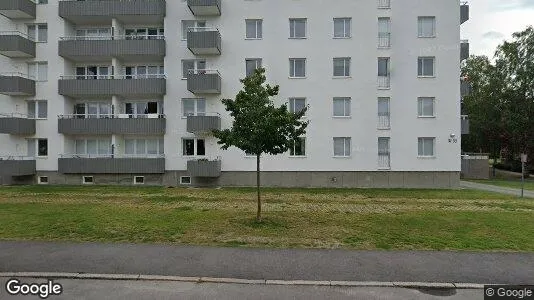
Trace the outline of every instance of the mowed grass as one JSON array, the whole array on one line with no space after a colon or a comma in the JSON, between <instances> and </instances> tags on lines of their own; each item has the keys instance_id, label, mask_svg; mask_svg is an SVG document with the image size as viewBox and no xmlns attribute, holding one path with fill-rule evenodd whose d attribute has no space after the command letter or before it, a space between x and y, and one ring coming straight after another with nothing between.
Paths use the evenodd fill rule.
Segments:
<instances>
[{"instance_id":1,"label":"mowed grass","mask_svg":"<svg viewBox=\"0 0 534 300\"><path fill-rule=\"evenodd\" d=\"M534 201L503 195L470 190L386 190L362 189L263 189L264 208L264 222L259 224L254 221L256 204L254 188L199 189L189 188L86 186L23 186L0 188L0 240L19 240L82 241L186 244L241 247L381 249L534 251Z\"/></svg>"},{"instance_id":2,"label":"mowed grass","mask_svg":"<svg viewBox=\"0 0 534 300\"><path fill-rule=\"evenodd\" d=\"M488 180L468 180L473 182L492 185L504 187L511 188L521 189L522 186L521 179L490 179ZM524 186L525 190L529 190L534 191L534 179L529 178L525 180Z\"/></svg>"}]
</instances>

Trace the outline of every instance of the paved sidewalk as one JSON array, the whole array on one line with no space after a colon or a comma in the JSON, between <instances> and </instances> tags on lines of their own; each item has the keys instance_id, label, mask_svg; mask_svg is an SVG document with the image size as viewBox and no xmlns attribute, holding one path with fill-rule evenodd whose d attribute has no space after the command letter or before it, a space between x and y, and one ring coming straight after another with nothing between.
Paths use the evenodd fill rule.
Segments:
<instances>
[{"instance_id":1,"label":"paved sidewalk","mask_svg":"<svg viewBox=\"0 0 534 300\"><path fill-rule=\"evenodd\" d=\"M217 248L207 247L124 244L106 244L86 243L82 244L42 242L5 242L0 242L0 272L56 272L110 274L133 274L253 279L288 280L381 281L472 283L519 284L532 284L534 276L534 253L490 253L434 251L358 251L336 250Z\"/></svg>"},{"instance_id":2,"label":"paved sidewalk","mask_svg":"<svg viewBox=\"0 0 534 300\"><path fill-rule=\"evenodd\" d=\"M481 190L505 194L514 195L519 197L521 194L521 190L512 188L503 187L492 185L483 184L472 182L465 181L461 181L461 187L466 188ZM534 191L524 190L524 197L529 198L534 198Z\"/></svg>"}]
</instances>

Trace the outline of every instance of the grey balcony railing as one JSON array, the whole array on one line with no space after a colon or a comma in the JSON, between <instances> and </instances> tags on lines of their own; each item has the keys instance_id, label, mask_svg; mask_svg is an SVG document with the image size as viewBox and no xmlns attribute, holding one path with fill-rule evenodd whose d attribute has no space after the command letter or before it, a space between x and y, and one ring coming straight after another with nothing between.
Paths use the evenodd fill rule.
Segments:
<instances>
[{"instance_id":1,"label":"grey balcony railing","mask_svg":"<svg viewBox=\"0 0 534 300\"><path fill-rule=\"evenodd\" d=\"M207 114L203 114L191 115L187 116L187 132L194 133L206 133L210 132L214 130L221 130L221 119L218 113L211 114Z\"/></svg>"},{"instance_id":2,"label":"grey balcony railing","mask_svg":"<svg viewBox=\"0 0 534 300\"><path fill-rule=\"evenodd\" d=\"M378 168L381 169L390 169L390 155L389 151L379 151L378 154Z\"/></svg>"},{"instance_id":3,"label":"grey balcony railing","mask_svg":"<svg viewBox=\"0 0 534 300\"><path fill-rule=\"evenodd\" d=\"M380 129L390 129L390 114L388 113L378 113L378 124L377 128Z\"/></svg>"},{"instance_id":4,"label":"grey balcony railing","mask_svg":"<svg viewBox=\"0 0 534 300\"><path fill-rule=\"evenodd\" d=\"M460 82L461 96L462 97L468 96L472 91L472 88L471 83L465 80L461 80Z\"/></svg>"},{"instance_id":5,"label":"grey balcony railing","mask_svg":"<svg viewBox=\"0 0 534 300\"><path fill-rule=\"evenodd\" d=\"M35 41L31 39L25 34L20 32L14 31L4 31L0 33L0 54L12 58L28 58L35 57L36 49L35 45Z\"/></svg>"},{"instance_id":6,"label":"grey balcony railing","mask_svg":"<svg viewBox=\"0 0 534 300\"><path fill-rule=\"evenodd\" d=\"M188 29L187 38L187 47L193 54L198 55L221 55L221 37L220 33L217 29L204 27L192 27Z\"/></svg>"},{"instance_id":7,"label":"grey balcony railing","mask_svg":"<svg viewBox=\"0 0 534 300\"><path fill-rule=\"evenodd\" d=\"M217 70L189 70L187 80L187 89L191 92L197 94L221 94L221 76Z\"/></svg>"},{"instance_id":8,"label":"grey balcony railing","mask_svg":"<svg viewBox=\"0 0 534 300\"><path fill-rule=\"evenodd\" d=\"M462 135L471 133L470 132L470 127L469 116L467 115L462 115L461 118L461 133Z\"/></svg>"},{"instance_id":9,"label":"grey balcony railing","mask_svg":"<svg viewBox=\"0 0 534 300\"><path fill-rule=\"evenodd\" d=\"M58 121L58 132L64 134L91 134L100 135L121 134L158 135L165 134L166 130L166 119L164 115L153 114L143 115L132 118L127 114L112 115L95 117L97 116L75 115L60 115Z\"/></svg>"},{"instance_id":10,"label":"grey balcony railing","mask_svg":"<svg viewBox=\"0 0 534 300\"><path fill-rule=\"evenodd\" d=\"M389 89L390 87L390 76L378 76L377 79L377 83L378 89Z\"/></svg>"},{"instance_id":11,"label":"grey balcony railing","mask_svg":"<svg viewBox=\"0 0 534 300\"><path fill-rule=\"evenodd\" d=\"M0 13L6 17L12 19L34 19L36 15L36 5L35 1L29 0L0 0Z\"/></svg>"},{"instance_id":12,"label":"grey balcony railing","mask_svg":"<svg viewBox=\"0 0 534 300\"><path fill-rule=\"evenodd\" d=\"M221 0L187 0L188 7L195 16L221 16Z\"/></svg>"},{"instance_id":13,"label":"grey balcony railing","mask_svg":"<svg viewBox=\"0 0 534 300\"><path fill-rule=\"evenodd\" d=\"M163 155L141 156L127 156L97 155L94 156L90 155L66 154L61 156L58 160L58 172L66 174L163 174L165 171L165 159Z\"/></svg>"},{"instance_id":14,"label":"grey balcony railing","mask_svg":"<svg viewBox=\"0 0 534 300\"><path fill-rule=\"evenodd\" d=\"M377 5L379 9L387 9L391 8L390 1L391 0L378 0L378 1Z\"/></svg>"},{"instance_id":15,"label":"grey balcony railing","mask_svg":"<svg viewBox=\"0 0 534 300\"><path fill-rule=\"evenodd\" d=\"M469 58L470 52L470 45L468 40L461 40L460 47L460 60L464 60L468 58Z\"/></svg>"},{"instance_id":16,"label":"grey balcony railing","mask_svg":"<svg viewBox=\"0 0 534 300\"><path fill-rule=\"evenodd\" d=\"M67 37L61 38L59 42L59 55L74 61L83 61L100 59L101 60L108 60L112 58L118 58L124 60L131 60L142 59L148 61L162 61L166 54L166 45L164 36L160 35L141 37L123 36L81 37L83 36Z\"/></svg>"},{"instance_id":17,"label":"grey balcony railing","mask_svg":"<svg viewBox=\"0 0 534 300\"><path fill-rule=\"evenodd\" d=\"M29 119L24 115L16 113L6 114L0 113L0 134L27 135L31 135L35 134L36 130L36 123L35 119Z\"/></svg>"},{"instance_id":18,"label":"grey balcony railing","mask_svg":"<svg viewBox=\"0 0 534 300\"><path fill-rule=\"evenodd\" d=\"M219 159L214 160L202 159L195 160L191 160L187 162L187 170L191 177L202 177L215 178L220 176L221 172L221 160Z\"/></svg>"},{"instance_id":19,"label":"grey balcony railing","mask_svg":"<svg viewBox=\"0 0 534 300\"><path fill-rule=\"evenodd\" d=\"M0 176L21 176L34 175L36 172L36 163L35 158L31 157L17 156L0 156Z\"/></svg>"},{"instance_id":20,"label":"grey balcony railing","mask_svg":"<svg viewBox=\"0 0 534 300\"><path fill-rule=\"evenodd\" d=\"M141 76L125 75L75 75L71 76L62 76L58 83L58 91L60 95L68 96L78 98L88 96L110 96L114 95L131 96L161 96L166 94L166 79L165 75L145 75Z\"/></svg>"},{"instance_id":21,"label":"grey balcony railing","mask_svg":"<svg viewBox=\"0 0 534 300\"><path fill-rule=\"evenodd\" d=\"M377 47L380 48L390 48L391 46L391 33L379 33L378 36L378 43Z\"/></svg>"},{"instance_id":22,"label":"grey balcony railing","mask_svg":"<svg viewBox=\"0 0 534 300\"><path fill-rule=\"evenodd\" d=\"M467 21L468 21L470 16L469 9L469 5L467 1L462 1L460 4L460 23L462 24Z\"/></svg>"},{"instance_id":23,"label":"grey balcony railing","mask_svg":"<svg viewBox=\"0 0 534 300\"><path fill-rule=\"evenodd\" d=\"M166 14L166 0L137 0L133 1L111 0L87 0L83 1L69 0L63 0L59 2L59 16L75 24L95 22L110 22L114 18L124 23L151 24L162 23Z\"/></svg>"},{"instance_id":24,"label":"grey balcony railing","mask_svg":"<svg viewBox=\"0 0 534 300\"><path fill-rule=\"evenodd\" d=\"M16 72L10 73L0 73L0 94L10 95L17 96L31 96L35 95L36 91L35 86L35 79L28 75Z\"/></svg>"}]
</instances>

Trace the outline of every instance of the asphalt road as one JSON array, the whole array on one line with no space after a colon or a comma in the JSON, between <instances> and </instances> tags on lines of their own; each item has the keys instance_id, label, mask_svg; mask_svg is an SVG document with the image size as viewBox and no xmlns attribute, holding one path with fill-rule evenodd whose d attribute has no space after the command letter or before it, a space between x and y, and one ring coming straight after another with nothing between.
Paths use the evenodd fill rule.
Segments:
<instances>
[{"instance_id":1,"label":"asphalt road","mask_svg":"<svg viewBox=\"0 0 534 300\"><path fill-rule=\"evenodd\" d=\"M2 241L0 245L0 272L54 272L114 274L131 274L210 277L252 279L306 280L385 281L433 282L495 284L534 284L534 253L487 253L465 252L409 251L364 251L292 249L288 250L228 248L153 245L119 244L31 242L14 242Z\"/></svg>"},{"instance_id":2,"label":"asphalt road","mask_svg":"<svg viewBox=\"0 0 534 300\"><path fill-rule=\"evenodd\" d=\"M244 299L271 299L275 300L288 299L301 299L305 300L324 299L363 299L367 300L378 299L408 299L412 300L419 299L464 300L483 299L483 290L452 289L448 290L422 290L398 288L352 287L307 286L253 285L204 283L200 284L183 282L141 281L72 280L64 280L55 281L63 286L63 294L56 296L49 296L49 300L92 299L98 300L109 299L125 300L142 299L210 299L227 300ZM8 279L0 278L0 299L24 300L29 299L40 299L35 296L12 296L6 293L5 284ZM26 282L45 283L47 280L26 278Z\"/></svg>"}]
</instances>

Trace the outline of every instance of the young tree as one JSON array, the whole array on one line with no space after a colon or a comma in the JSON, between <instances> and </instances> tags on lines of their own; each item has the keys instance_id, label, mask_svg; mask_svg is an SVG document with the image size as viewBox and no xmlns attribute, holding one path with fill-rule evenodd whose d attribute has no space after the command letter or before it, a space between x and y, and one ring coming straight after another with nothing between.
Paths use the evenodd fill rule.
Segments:
<instances>
[{"instance_id":1,"label":"young tree","mask_svg":"<svg viewBox=\"0 0 534 300\"><path fill-rule=\"evenodd\" d=\"M263 154L277 155L288 151L297 138L305 134L309 121L301 121L308 107L297 113L289 112L286 104L276 107L270 97L278 96L279 86L266 85L265 69L259 68L251 75L239 81L243 84L243 89L236 95L235 99L222 99L223 103L233 119L233 124L230 129L218 130L214 131L214 136L219 139L218 144L225 150L231 147L236 147L249 154L254 154L256 158L257 198L257 212L256 221L261 222L260 170L260 159Z\"/></svg>"}]
</instances>

